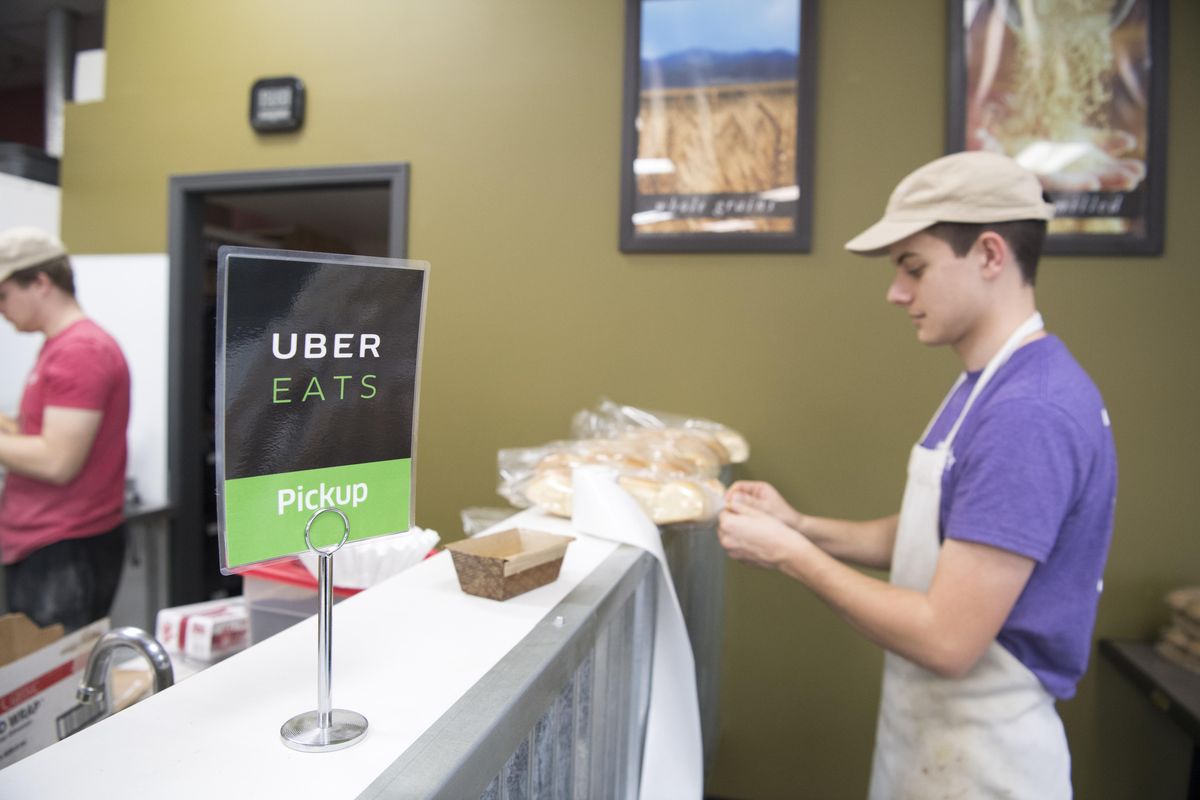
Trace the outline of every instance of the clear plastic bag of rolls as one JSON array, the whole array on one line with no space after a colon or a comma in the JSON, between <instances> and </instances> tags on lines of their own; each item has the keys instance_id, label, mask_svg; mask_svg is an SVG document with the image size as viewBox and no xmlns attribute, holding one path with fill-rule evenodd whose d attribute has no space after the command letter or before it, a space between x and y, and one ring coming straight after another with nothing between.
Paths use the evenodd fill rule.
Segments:
<instances>
[{"instance_id":1,"label":"clear plastic bag of rolls","mask_svg":"<svg viewBox=\"0 0 1200 800\"><path fill-rule=\"evenodd\" d=\"M553 442L540 447L505 449L498 453L499 480L498 493L519 509L538 505L550 514L571 517L572 471L577 466L600 465L612 468L619 474L619 483L631 493L656 525L709 519L718 514L722 506L724 487L715 477L721 465L717 455L691 438L644 440L638 437Z\"/></svg>"},{"instance_id":2,"label":"clear plastic bag of rolls","mask_svg":"<svg viewBox=\"0 0 1200 800\"><path fill-rule=\"evenodd\" d=\"M654 523L659 525L708 520L720 513L723 501L723 485L714 478L666 478L645 474L619 474L617 479L620 486L630 493ZM539 506L550 514L569 518L572 513L573 486L571 469L551 469L534 474L514 488L510 500L520 507Z\"/></svg>"},{"instance_id":3,"label":"clear plastic bag of rolls","mask_svg":"<svg viewBox=\"0 0 1200 800\"><path fill-rule=\"evenodd\" d=\"M749 457L748 441L737 431L723 424L706 419L644 409L617 403L603 398L593 408L579 411L572 419L571 430L572 436L578 439L614 439L630 436L646 435L655 432L694 439L703 444L715 453L721 464L743 464Z\"/></svg>"}]
</instances>

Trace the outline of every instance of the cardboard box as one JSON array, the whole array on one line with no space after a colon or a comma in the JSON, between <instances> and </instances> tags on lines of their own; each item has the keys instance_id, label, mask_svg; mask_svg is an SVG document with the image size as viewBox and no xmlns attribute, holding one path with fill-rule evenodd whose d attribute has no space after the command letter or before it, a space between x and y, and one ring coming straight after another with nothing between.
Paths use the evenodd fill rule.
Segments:
<instances>
[{"instance_id":1,"label":"cardboard box","mask_svg":"<svg viewBox=\"0 0 1200 800\"><path fill-rule=\"evenodd\" d=\"M558 578L565 551L573 538L545 532L517 528L486 536L463 540L446 545L451 554L461 588L466 593L498 600L504 600L552 582Z\"/></svg>"},{"instance_id":2,"label":"cardboard box","mask_svg":"<svg viewBox=\"0 0 1200 800\"><path fill-rule=\"evenodd\" d=\"M103 711L98 708L81 706L74 695L96 641L109 630L109 619L103 619L63 637L61 624L42 629L22 614L8 614L0 618L0 769L66 737Z\"/></svg>"},{"instance_id":3,"label":"cardboard box","mask_svg":"<svg viewBox=\"0 0 1200 800\"><path fill-rule=\"evenodd\" d=\"M244 648L249 644L249 625L245 604L242 598L234 597L159 610L156 617L155 637L169 653L207 662L216 661Z\"/></svg>"},{"instance_id":4,"label":"cardboard box","mask_svg":"<svg viewBox=\"0 0 1200 800\"><path fill-rule=\"evenodd\" d=\"M154 671L150 664L140 653L130 657L123 661L111 663L110 672L108 706L114 714L154 694ZM132 650L125 648L118 651L118 655L133 654Z\"/></svg>"},{"instance_id":5,"label":"cardboard box","mask_svg":"<svg viewBox=\"0 0 1200 800\"><path fill-rule=\"evenodd\" d=\"M212 612L193 616L188 619L184 656L201 661L213 662L245 649L249 644L249 623L246 608L243 601L217 612Z\"/></svg>"}]
</instances>

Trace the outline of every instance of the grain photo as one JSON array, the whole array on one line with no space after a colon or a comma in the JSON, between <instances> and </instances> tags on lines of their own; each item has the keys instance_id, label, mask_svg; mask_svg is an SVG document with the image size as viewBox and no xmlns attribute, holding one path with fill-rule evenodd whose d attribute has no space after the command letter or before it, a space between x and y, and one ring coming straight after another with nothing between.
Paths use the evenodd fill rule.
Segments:
<instances>
[{"instance_id":1,"label":"grain photo","mask_svg":"<svg viewBox=\"0 0 1200 800\"><path fill-rule=\"evenodd\" d=\"M715 0L648 0L642 4L638 111L636 121L635 194L631 220L638 234L693 232L726 233L793 233L799 196L796 161L799 90L800 12L797 0L743 0L734 3Z\"/></svg>"}]
</instances>

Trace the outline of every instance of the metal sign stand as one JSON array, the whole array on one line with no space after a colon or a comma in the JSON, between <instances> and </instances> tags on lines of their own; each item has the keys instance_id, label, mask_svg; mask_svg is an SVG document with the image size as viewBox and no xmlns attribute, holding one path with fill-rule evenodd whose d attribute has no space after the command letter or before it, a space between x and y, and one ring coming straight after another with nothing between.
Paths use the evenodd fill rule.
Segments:
<instances>
[{"instance_id":1,"label":"metal sign stand","mask_svg":"<svg viewBox=\"0 0 1200 800\"><path fill-rule=\"evenodd\" d=\"M332 556L347 542L350 530L348 521L344 513L336 507L324 507L313 513L305 527L305 541L308 549L318 555L318 583L319 597L318 620L318 709L293 716L281 728L280 733L284 744L292 749L304 752L328 752L348 747L358 742L366 734L368 723L364 716L354 711L332 708L331 695L332 654L331 649L332 625ZM344 531L341 542L327 551L314 546L311 541L310 530L316 519L325 512L335 512L343 521Z\"/></svg>"}]
</instances>

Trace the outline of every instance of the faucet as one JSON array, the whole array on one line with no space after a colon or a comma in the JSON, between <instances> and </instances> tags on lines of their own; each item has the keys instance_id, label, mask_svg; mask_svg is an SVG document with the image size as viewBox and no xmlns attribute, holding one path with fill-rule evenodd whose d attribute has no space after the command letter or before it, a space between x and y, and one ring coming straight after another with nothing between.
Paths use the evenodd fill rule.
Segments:
<instances>
[{"instance_id":1,"label":"faucet","mask_svg":"<svg viewBox=\"0 0 1200 800\"><path fill-rule=\"evenodd\" d=\"M89 704L104 692L114 649L127 646L145 657L153 669L153 693L171 686L174 681L173 670L169 656L159 642L143 630L132 626L113 629L100 638L92 650L81 683L75 694L81 704Z\"/></svg>"}]
</instances>

